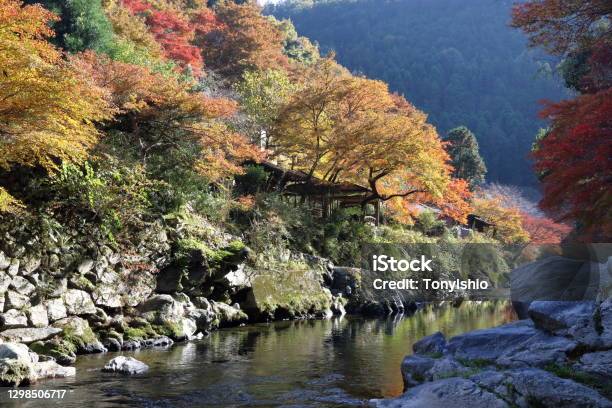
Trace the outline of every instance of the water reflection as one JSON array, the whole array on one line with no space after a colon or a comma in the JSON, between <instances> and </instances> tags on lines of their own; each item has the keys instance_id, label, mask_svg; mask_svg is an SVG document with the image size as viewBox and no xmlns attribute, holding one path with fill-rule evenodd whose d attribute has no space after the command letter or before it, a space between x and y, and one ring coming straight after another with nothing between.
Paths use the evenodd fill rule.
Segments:
<instances>
[{"instance_id":1,"label":"water reflection","mask_svg":"<svg viewBox=\"0 0 612 408\"><path fill-rule=\"evenodd\" d=\"M465 303L458 309L448 306L430 306L409 317L395 317L384 320L345 318L323 321L280 322L217 331L204 340L161 351L145 350L129 354L150 365L151 369L146 375L128 378L99 373L100 367L117 353L80 358L77 367L77 379L46 381L35 386L41 389L70 389L65 401L35 401L19 402L9 401L6 391L0 397L0 405L10 407L46 407L55 405L65 407L121 407L278 406L360 406L365 399L398 395L403 390L399 369L402 358L410 351L413 343L422 337L440 330L449 336L480 328L490 327L515 319L509 304L501 302Z\"/></svg>"}]
</instances>

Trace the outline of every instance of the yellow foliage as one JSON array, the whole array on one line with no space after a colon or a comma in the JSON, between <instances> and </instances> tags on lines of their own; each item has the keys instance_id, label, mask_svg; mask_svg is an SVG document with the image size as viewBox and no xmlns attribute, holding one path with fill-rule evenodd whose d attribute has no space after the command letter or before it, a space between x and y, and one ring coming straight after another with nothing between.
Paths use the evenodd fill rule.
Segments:
<instances>
[{"instance_id":1,"label":"yellow foliage","mask_svg":"<svg viewBox=\"0 0 612 408\"><path fill-rule=\"evenodd\" d=\"M82 77L62 60L60 53L45 40L52 34L47 24L57 18L38 5L24 7L19 0L0 0L0 167L9 168L15 164L30 166L40 165L48 170L56 169L58 161L81 161L87 156L87 149L93 145L99 135L93 123L112 117L104 97L104 90Z\"/></svg>"},{"instance_id":2,"label":"yellow foliage","mask_svg":"<svg viewBox=\"0 0 612 408\"><path fill-rule=\"evenodd\" d=\"M386 84L379 81L353 76L328 57L304 69L299 79L301 83L282 110L272 136L277 153L290 158L294 167L312 175L331 182L352 182L370 189L370 194L365 200L394 201L391 205L396 210L407 207L400 201L413 200L417 197L429 202L441 200L451 185L451 168L448 163L449 158L434 127L427 123L427 116L412 106L402 97L390 94ZM455 188L454 199L458 205L450 212L453 217L462 220L465 216L464 195ZM403 214L401 218L406 219L409 214Z\"/></svg>"},{"instance_id":3,"label":"yellow foliage","mask_svg":"<svg viewBox=\"0 0 612 408\"><path fill-rule=\"evenodd\" d=\"M7 192L4 188L0 187L0 213L5 212L13 213L19 211L23 207L24 207L22 203Z\"/></svg>"},{"instance_id":4,"label":"yellow foliage","mask_svg":"<svg viewBox=\"0 0 612 408\"><path fill-rule=\"evenodd\" d=\"M475 198L473 201L473 207L474 213L482 218L489 223L494 224L495 238L507 244L520 244L529 242L529 234L524 230L522 225L523 221L521 213L518 208L507 208L502 205L500 198L494 197L492 198Z\"/></svg>"}]
</instances>

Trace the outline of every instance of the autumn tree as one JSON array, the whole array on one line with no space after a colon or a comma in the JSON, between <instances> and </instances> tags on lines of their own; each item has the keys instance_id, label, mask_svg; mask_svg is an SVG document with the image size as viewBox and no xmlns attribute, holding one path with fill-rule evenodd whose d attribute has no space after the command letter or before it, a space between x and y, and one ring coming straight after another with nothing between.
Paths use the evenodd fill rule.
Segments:
<instances>
[{"instance_id":1,"label":"autumn tree","mask_svg":"<svg viewBox=\"0 0 612 408\"><path fill-rule=\"evenodd\" d=\"M14 165L41 166L48 170L55 169L60 161L81 161L87 156L87 152L97 140L99 133L94 124L111 117L112 111L104 99L105 91L64 61L59 51L46 40L53 34L48 24L58 18L38 5L23 6L20 0L0 0L0 167L7 169Z\"/></svg>"},{"instance_id":2,"label":"autumn tree","mask_svg":"<svg viewBox=\"0 0 612 408\"><path fill-rule=\"evenodd\" d=\"M201 48L207 66L232 79L238 79L245 70L264 70L286 65L286 58L283 54L283 36L281 32L274 24L261 14L261 8L253 2L238 4L232 1L225 1L216 6L215 11L220 26L202 36L197 43Z\"/></svg>"},{"instance_id":3,"label":"autumn tree","mask_svg":"<svg viewBox=\"0 0 612 408\"><path fill-rule=\"evenodd\" d=\"M516 5L513 11L513 25L527 32L532 46L540 46L564 59L562 72L567 84L583 94L572 100L547 104L540 116L550 120L550 127L536 143L533 154L536 160L536 167L544 187L544 196L540 205L558 220L575 220L582 239L607 241L612 235L612 215L609 210L612 199L610 191L611 168L609 162L612 152L612 127L611 80L612 60L612 30L609 22L612 9L609 1L599 0L537 0Z\"/></svg>"},{"instance_id":4,"label":"autumn tree","mask_svg":"<svg viewBox=\"0 0 612 408\"><path fill-rule=\"evenodd\" d=\"M543 116L551 120L551 127L547 135L539 141L533 153L536 160L536 169L539 173L543 184L544 196L540 204L542 208L554 215L557 220L578 220L579 228L594 239L604 239L612 236L612 215L610 211L612 204L612 168L609 161L612 156L612 89L596 93L578 96L576 99L550 105L542 112Z\"/></svg>"},{"instance_id":5,"label":"autumn tree","mask_svg":"<svg viewBox=\"0 0 612 408\"><path fill-rule=\"evenodd\" d=\"M528 233L523 227L523 220L521 212L518 208L509 208L504 206L500 197L475 197L472 203L474 213L486 221L493 225L487 233L492 233L493 237L506 244L524 244L528 243L530 238Z\"/></svg>"},{"instance_id":6,"label":"autumn tree","mask_svg":"<svg viewBox=\"0 0 612 408\"><path fill-rule=\"evenodd\" d=\"M560 244L566 236L570 233L571 229L570 227L564 224L558 223L547 217L538 217L527 214L522 214L522 225L524 230L529 234L530 242L532 244Z\"/></svg>"},{"instance_id":7,"label":"autumn tree","mask_svg":"<svg viewBox=\"0 0 612 408\"><path fill-rule=\"evenodd\" d=\"M462 126L453 129L449 131L445 139L448 143L447 150L450 154L454 177L467 180L471 188L473 188L483 183L485 179L486 167L480 154L477 140L473 133L467 128Z\"/></svg>"},{"instance_id":8,"label":"autumn tree","mask_svg":"<svg viewBox=\"0 0 612 408\"><path fill-rule=\"evenodd\" d=\"M252 126L254 127L252 138L258 142L263 138L263 146L267 149L273 147L273 143L272 136L275 132L274 127L278 121L281 107L286 103L288 98L295 87L292 83L288 75L283 71L270 69L265 71L247 71L243 74L242 81L238 83L235 87L240 96L241 107L248 116L249 120L253 122Z\"/></svg>"},{"instance_id":9,"label":"autumn tree","mask_svg":"<svg viewBox=\"0 0 612 408\"><path fill-rule=\"evenodd\" d=\"M109 90L110 103L117 112L117 116L111 128L122 132L128 139L126 147L135 150L135 155L143 164L148 165L153 161L164 162L164 166L191 166L204 176L213 181L241 172L240 163L247 159L258 159L261 153L243 137L228 128L222 119L232 116L237 108L235 102L226 99L210 98L190 90L189 84L151 71L144 67L113 61L106 57L89 52L72 59L74 65L91 77L95 83Z\"/></svg>"},{"instance_id":10,"label":"autumn tree","mask_svg":"<svg viewBox=\"0 0 612 408\"><path fill-rule=\"evenodd\" d=\"M451 181L451 166L447 163L449 158L434 128L426 122L426 115L416 109L400 96L390 94L386 85L382 82L352 76L332 60L328 58L317 61L313 66L305 68L301 77L301 84L278 115L279 121L273 134L277 153L289 159L294 168L302 170L307 174L331 182L350 181L366 187L369 191L363 202L364 205L374 200L386 201L420 196L433 200L442 198Z\"/></svg>"},{"instance_id":11,"label":"autumn tree","mask_svg":"<svg viewBox=\"0 0 612 408\"><path fill-rule=\"evenodd\" d=\"M191 69L195 74L199 74L203 66L203 61L199 48L191 43L195 37L195 26L191 25L188 16L183 15L180 11L165 2L155 2L148 0L122 0L123 6L127 8L131 14L143 18L150 31L162 47L165 56L178 62L181 67Z\"/></svg>"}]
</instances>

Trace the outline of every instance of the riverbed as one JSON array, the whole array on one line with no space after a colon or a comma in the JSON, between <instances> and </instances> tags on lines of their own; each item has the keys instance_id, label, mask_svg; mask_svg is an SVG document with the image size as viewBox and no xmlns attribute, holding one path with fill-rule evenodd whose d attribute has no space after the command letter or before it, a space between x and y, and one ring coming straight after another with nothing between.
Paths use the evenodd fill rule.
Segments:
<instances>
[{"instance_id":1,"label":"riverbed","mask_svg":"<svg viewBox=\"0 0 612 408\"><path fill-rule=\"evenodd\" d=\"M9 400L7 388L1 390L0 407L46 407L53 406L86 408L93 407L238 407L242 406L281 407L329 407L362 406L367 399L396 396L403 392L400 365L403 357L411 351L412 344L427 335L440 331L448 337L469 331L503 324L516 318L508 302L467 302L457 309L449 305L425 307L411 316L397 316L383 320L347 317L328 320L286 321L218 330L201 340L178 345L168 349L151 349L139 351L80 356L76 364L77 376L73 378L41 381L31 389L66 389L65 398L52 400ZM130 355L148 364L151 368L145 375L131 377L102 373L100 369L109 360L119 354Z\"/></svg>"}]
</instances>

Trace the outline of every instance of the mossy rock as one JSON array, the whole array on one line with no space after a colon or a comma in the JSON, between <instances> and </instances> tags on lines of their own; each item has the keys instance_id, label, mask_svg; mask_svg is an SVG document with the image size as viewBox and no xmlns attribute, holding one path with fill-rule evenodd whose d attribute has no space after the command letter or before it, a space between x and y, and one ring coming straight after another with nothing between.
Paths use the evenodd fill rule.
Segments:
<instances>
[{"instance_id":1,"label":"mossy rock","mask_svg":"<svg viewBox=\"0 0 612 408\"><path fill-rule=\"evenodd\" d=\"M68 340L57 338L44 342L38 341L30 345L30 349L38 354L53 357L58 364L66 366L74 364L76 357L77 347L75 344Z\"/></svg>"},{"instance_id":2,"label":"mossy rock","mask_svg":"<svg viewBox=\"0 0 612 408\"><path fill-rule=\"evenodd\" d=\"M74 276L70 278L69 282L69 286L74 288L88 292L93 292L96 288L96 287L90 280L83 276L77 275L79 276Z\"/></svg>"},{"instance_id":3,"label":"mossy rock","mask_svg":"<svg viewBox=\"0 0 612 408\"><path fill-rule=\"evenodd\" d=\"M6 359L0 361L0 386L7 387L16 387L30 384L31 368L26 362L14 359Z\"/></svg>"},{"instance_id":4,"label":"mossy rock","mask_svg":"<svg viewBox=\"0 0 612 408\"><path fill-rule=\"evenodd\" d=\"M246 246L240 241L236 240L231 242L225 247L218 249L212 248L205 243L193 238L188 238L178 241L175 256L178 264L184 266L188 265L194 251L201 252L203 259L207 262L210 269L216 269L228 264L236 264L242 262L246 256Z\"/></svg>"},{"instance_id":5,"label":"mossy rock","mask_svg":"<svg viewBox=\"0 0 612 408\"><path fill-rule=\"evenodd\" d=\"M170 338L173 340L178 341L185 340L186 336L180 323L167 322L160 325L154 325L152 326L156 333L159 335L165 336Z\"/></svg>"},{"instance_id":6,"label":"mossy rock","mask_svg":"<svg viewBox=\"0 0 612 408\"><path fill-rule=\"evenodd\" d=\"M138 341L156 337L160 334L153 327L150 323L143 319L138 318L130 322L130 326L124 329L124 333L123 337L125 341L134 340Z\"/></svg>"},{"instance_id":7,"label":"mossy rock","mask_svg":"<svg viewBox=\"0 0 612 408\"><path fill-rule=\"evenodd\" d=\"M287 269L261 272L253 279L250 297L243 307L248 314L260 319L266 316L273 316L287 318L301 317L311 314L318 314L331 308L333 299L330 291L322 286L319 275L306 265L292 263L287 265Z\"/></svg>"}]
</instances>

